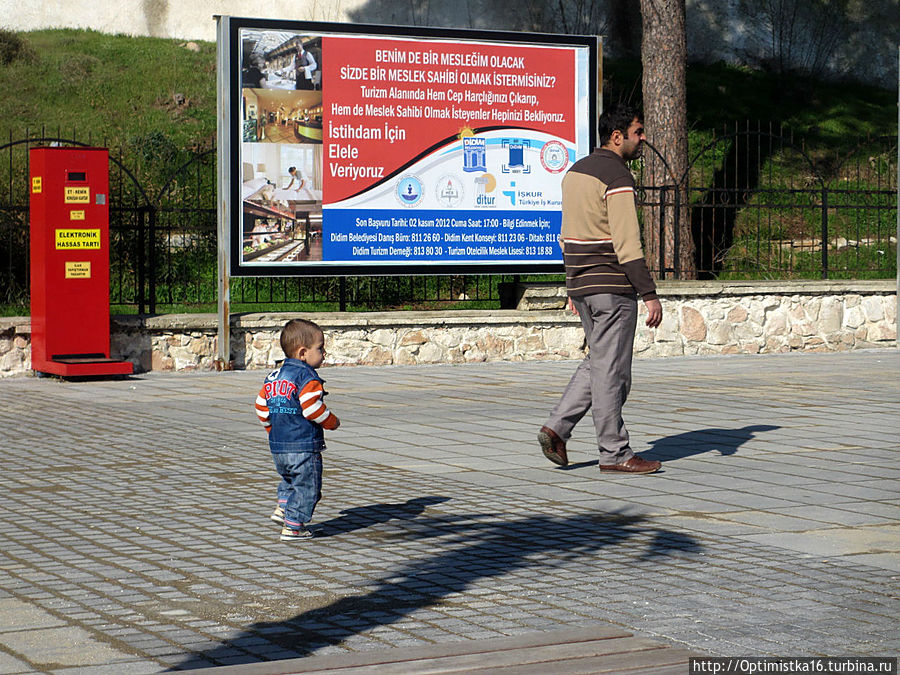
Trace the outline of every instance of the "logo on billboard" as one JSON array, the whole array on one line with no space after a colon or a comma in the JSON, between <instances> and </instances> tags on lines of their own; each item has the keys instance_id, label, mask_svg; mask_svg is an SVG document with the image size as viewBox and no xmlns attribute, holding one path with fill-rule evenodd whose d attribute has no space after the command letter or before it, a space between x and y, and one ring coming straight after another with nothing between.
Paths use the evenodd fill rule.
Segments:
<instances>
[{"instance_id":1,"label":"logo on billboard","mask_svg":"<svg viewBox=\"0 0 900 675\"><path fill-rule=\"evenodd\" d=\"M396 191L396 195L401 204L408 207L413 207L419 204L423 198L424 192L422 183L416 176L408 175L400 179L397 185Z\"/></svg>"},{"instance_id":2,"label":"logo on billboard","mask_svg":"<svg viewBox=\"0 0 900 675\"><path fill-rule=\"evenodd\" d=\"M540 160L542 165L545 170L551 173L560 173L565 169L568 163L568 152L563 144L555 139L544 144L540 152Z\"/></svg>"},{"instance_id":3,"label":"logo on billboard","mask_svg":"<svg viewBox=\"0 0 900 675\"><path fill-rule=\"evenodd\" d=\"M516 206L516 191L515 187L516 185L515 181L511 181L510 186L511 189L502 191L502 194L508 197L512 206Z\"/></svg>"},{"instance_id":4,"label":"logo on billboard","mask_svg":"<svg viewBox=\"0 0 900 675\"><path fill-rule=\"evenodd\" d=\"M530 141L517 139L504 139L501 144L508 152L508 162L502 165L501 169L503 173L523 174L527 174L531 172L531 166L525 163L524 158L524 152L526 147L530 147Z\"/></svg>"},{"instance_id":5,"label":"logo on billboard","mask_svg":"<svg viewBox=\"0 0 900 675\"><path fill-rule=\"evenodd\" d=\"M436 188L436 193L437 201L443 206L449 208L459 206L463 199L464 192L462 183L457 177L450 175L444 175L438 182Z\"/></svg>"},{"instance_id":6,"label":"logo on billboard","mask_svg":"<svg viewBox=\"0 0 900 675\"><path fill-rule=\"evenodd\" d=\"M463 170L467 172L486 171L486 142L484 138L468 137L463 137Z\"/></svg>"},{"instance_id":7,"label":"logo on billboard","mask_svg":"<svg viewBox=\"0 0 900 675\"><path fill-rule=\"evenodd\" d=\"M496 207L496 196L492 194L496 188L497 184L496 178L491 173L486 173L474 179L475 187L475 206L484 207Z\"/></svg>"}]
</instances>

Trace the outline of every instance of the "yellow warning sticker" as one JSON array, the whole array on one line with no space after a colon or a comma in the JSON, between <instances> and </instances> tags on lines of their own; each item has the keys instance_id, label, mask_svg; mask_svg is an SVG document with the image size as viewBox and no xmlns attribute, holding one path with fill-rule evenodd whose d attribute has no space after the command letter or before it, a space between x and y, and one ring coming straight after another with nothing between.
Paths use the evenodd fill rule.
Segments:
<instances>
[{"instance_id":1,"label":"yellow warning sticker","mask_svg":"<svg viewBox=\"0 0 900 675\"><path fill-rule=\"evenodd\" d=\"M81 221L85 220L85 210L70 210L70 220L77 221Z\"/></svg>"},{"instance_id":2,"label":"yellow warning sticker","mask_svg":"<svg viewBox=\"0 0 900 675\"><path fill-rule=\"evenodd\" d=\"M32 176L32 193L42 193L42 176Z\"/></svg>"},{"instance_id":3,"label":"yellow warning sticker","mask_svg":"<svg viewBox=\"0 0 900 675\"><path fill-rule=\"evenodd\" d=\"M90 199L90 187L65 187L65 196L64 203L89 203Z\"/></svg>"},{"instance_id":4,"label":"yellow warning sticker","mask_svg":"<svg viewBox=\"0 0 900 675\"><path fill-rule=\"evenodd\" d=\"M101 249L101 233L100 229L57 229L55 232L55 249Z\"/></svg>"},{"instance_id":5,"label":"yellow warning sticker","mask_svg":"<svg viewBox=\"0 0 900 675\"><path fill-rule=\"evenodd\" d=\"M91 261L77 262L73 262L67 261L65 264L65 279L90 278L91 276Z\"/></svg>"}]
</instances>

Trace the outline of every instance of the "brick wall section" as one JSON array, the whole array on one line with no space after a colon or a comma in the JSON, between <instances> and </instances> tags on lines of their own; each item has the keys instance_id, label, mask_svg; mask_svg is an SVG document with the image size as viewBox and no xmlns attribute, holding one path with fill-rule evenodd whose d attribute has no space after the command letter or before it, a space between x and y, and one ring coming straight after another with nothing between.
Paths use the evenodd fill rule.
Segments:
<instances>
[{"instance_id":1,"label":"brick wall section","mask_svg":"<svg viewBox=\"0 0 900 675\"><path fill-rule=\"evenodd\" d=\"M897 346L896 284L892 281L861 281L853 282L660 282L659 287L665 313L662 325L651 332L640 320L634 353L640 358L708 354L773 353L793 351L836 351ZM582 357L583 337L578 319L565 311L565 291L557 285L525 284L520 286L517 310L359 313L269 313L232 316L232 356L235 369L265 369L284 357L277 342L281 326L295 315L316 320L326 331L327 363L342 365L392 365L570 359ZM147 317L115 316L111 324L113 356L133 361L136 372L215 370L217 330L215 314L184 314ZM0 318L0 377L21 376L30 372L30 325L28 317Z\"/></svg>"}]
</instances>

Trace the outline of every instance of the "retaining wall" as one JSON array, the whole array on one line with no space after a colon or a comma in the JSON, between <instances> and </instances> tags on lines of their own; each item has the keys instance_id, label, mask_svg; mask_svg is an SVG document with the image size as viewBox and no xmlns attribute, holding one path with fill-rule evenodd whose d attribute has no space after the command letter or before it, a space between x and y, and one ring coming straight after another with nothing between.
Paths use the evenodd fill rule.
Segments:
<instances>
[{"instance_id":1,"label":"retaining wall","mask_svg":"<svg viewBox=\"0 0 900 675\"><path fill-rule=\"evenodd\" d=\"M663 282L658 285L664 310L663 324L653 331L645 327L641 318L633 350L638 358L647 358L703 354L772 353L795 351L844 351L854 349L897 346L896 282L892 281L860 281L856 282ZM346 313L264 313L231 316L231 367L243 369L267 369L283 357L277 339L286 320L299 315L318 322L326 332L327 363L339 365L392 365L571 359L583 356L584 339L578 318L566 311L565 290L556 285L527 284L519 285L516 310ZM112 355L134 362L136 372L214 370L217 366L217 320L213 314L114 316L111 322ZM0 318L0 377L21 376L30 372L30 321L28 317Z\"/></svg>"}]
</instances>

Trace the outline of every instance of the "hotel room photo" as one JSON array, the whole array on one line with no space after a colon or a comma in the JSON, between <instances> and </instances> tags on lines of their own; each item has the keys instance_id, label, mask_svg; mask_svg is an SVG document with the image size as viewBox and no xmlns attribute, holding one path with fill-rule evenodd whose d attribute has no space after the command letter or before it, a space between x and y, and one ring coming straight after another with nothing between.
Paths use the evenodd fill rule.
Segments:
<instances>
[{"instance_id":1,"label":"hotel room photo","mask_svg":"<svg viewBox=\"0 0 900 675\"><path fill-rule=\"evenodd\" d=\"M243 236L242 259L246 262L266 264L300 262L322 259L322 145L259 143L242 143L241 148L241 184L243 208Z\"/></svg>"}]
</instances>

